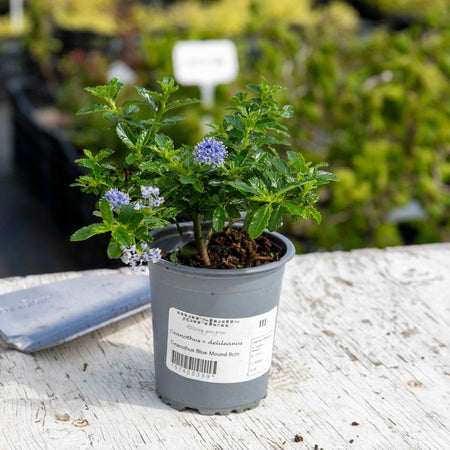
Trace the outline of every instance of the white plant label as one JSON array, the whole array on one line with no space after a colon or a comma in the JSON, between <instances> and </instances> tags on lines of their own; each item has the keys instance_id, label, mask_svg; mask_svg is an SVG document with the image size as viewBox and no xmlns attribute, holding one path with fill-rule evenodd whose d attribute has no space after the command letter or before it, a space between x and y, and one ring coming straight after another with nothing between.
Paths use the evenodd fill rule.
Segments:
<instances>
[{"instance_id":1,"label":"white plant label","mask_svg":"<svg viewBox=\"0 0 450 450\"><path fill-rule=\"evenodd\" d=\"M229 40L194 40L192 41L180 41L175 45L172 53L174 76L178 83L189 86L200 85L215 85L223 83L228 83L234 80L238 72L238 60L236 48L233 42Z\"/></svg>"},{"instance_id":2,"label":"white plant label","mask_svg":"<svg viewBox=\"0 0 450 450\"><path fill-rule=\"evenodd\" d=\"M217 318L195 315L173 308L169 310L166 364L168 369L184 377L214 383L234 383L252 380L264 374L270 369L277 312L277 306L268 312L257 316L245 318Z\"/></svg>"}]
</instances>

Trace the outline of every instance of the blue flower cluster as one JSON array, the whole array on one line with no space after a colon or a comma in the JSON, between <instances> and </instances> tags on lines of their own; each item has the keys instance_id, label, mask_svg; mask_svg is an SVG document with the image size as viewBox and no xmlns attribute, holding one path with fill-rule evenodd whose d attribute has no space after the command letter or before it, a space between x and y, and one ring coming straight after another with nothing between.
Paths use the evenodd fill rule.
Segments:
<instances>
[{"instance_id":1,"label":"blue flower cluster","mask_svg":"<svg viewBox=\"0 0 450 450\"><path fill-rule=\"evenodd\" d=\"M141 193L143 198L145 199L149 199L151 197L158 197L160 193L159 189L158 187L146 186L140 186Z\"/></svg>"},{"instance_id":2,"label":"blue flower cluster","mask_svg":"<svg viewBox=\"0 0 450 450\"><path fill-rule=\"evenodd\" d=\"M148 207L152 208L161 206L164 201L164 197L159 196L160 193L159 188L150 186L140 186L141 192L144 202L137 202L133 209L137 210Z\"/></svg>"},{"instance_id":3,"label":"blue flower cluster","mask_svg":"<svg viewBox=\"0 0 450 450\"><path fill-rule=\"evenodd\" d=\"M227 150L223 143L213 138L207 138L201 142L195 147L194 152L194 158L196 162L200 164L202 163L216 167L223 163L227 154Z\"/></svg>"},{"instance_id":4,"label":"blue flower cluster","mask_svg":"<svg viewBox=\"0 0 450 450\"><path fill-rule=\"evenodd\" d=\"M114 208L120 209L122 206L131 204L130 203L130 197L125 193L121 191L116 188L110 188L106 193L104 197L110 204L111 205L111 209L116 209Z\"/></svg>"},{"instance_id":5,"label":"blue flower cluster","mask_svg":"<svg viewBox=\"0 0 450 450\"><path fill-rule=\"evenodd\" d=\"M122 246L121 249L123 253L121 257L122 262L131 266L133 270L146 270L145 265L150 262L157 263L161 258L161 250L158 248L149 248L147 243L143 242L141 245L142 249L142 252L138 252L135 245L133 245L129 248Z\"/></svg>"}]
</instances>

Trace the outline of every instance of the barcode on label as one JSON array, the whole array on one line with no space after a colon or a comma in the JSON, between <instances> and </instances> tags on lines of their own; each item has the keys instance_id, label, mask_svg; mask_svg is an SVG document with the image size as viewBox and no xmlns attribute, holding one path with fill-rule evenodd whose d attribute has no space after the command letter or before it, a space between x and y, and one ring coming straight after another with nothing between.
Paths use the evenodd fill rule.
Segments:
<instances>
[{"instance_id":1,"label":"barcode on label","mask_svg":"<svg viewBox=\"0 0 450 450\"><path fill-rule=\"evenodd\" d=\"M186 369L202 373L209 374L217 374L217 361L201 359L182 354L172 349L172 363Z\"/></svg>"}]
</instances>

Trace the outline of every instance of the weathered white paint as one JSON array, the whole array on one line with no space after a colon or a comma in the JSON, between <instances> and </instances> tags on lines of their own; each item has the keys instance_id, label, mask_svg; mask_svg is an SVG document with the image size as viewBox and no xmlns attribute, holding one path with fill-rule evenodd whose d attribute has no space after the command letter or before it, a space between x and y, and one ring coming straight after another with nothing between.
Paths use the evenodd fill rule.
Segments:
<instances>
[{"instance_id":1,"label":"weathered white paint","mask_svg":"<svg viewBox=\"0 0 450 450\"><path fill-rule=\"evenodd\" d=\"M241 414L208 417L192 412L178 412L159 402L154 389L151 312L145 312L56 348L29 355L10 350L0 353L0 449L134 449L138 448L185 449L313 449L315 444L324 449L450 449L450 357L450 243L383 250L366 250L298 256L287 266L279 314L269 394L257 409ZM79 275L75 272L0 280L0 293ZM296 444L293 439L298 432L304 441Z\"/></svg>"}]
</instances>

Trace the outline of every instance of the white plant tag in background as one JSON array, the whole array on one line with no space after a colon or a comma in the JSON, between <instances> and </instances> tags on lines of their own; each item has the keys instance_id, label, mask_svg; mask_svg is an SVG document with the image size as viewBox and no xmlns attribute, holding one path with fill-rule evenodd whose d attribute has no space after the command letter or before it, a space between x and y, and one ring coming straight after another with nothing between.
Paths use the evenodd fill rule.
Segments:
<instances>
[{"instance_id":1,"label":"white plant tag in background","mask_svg":"<svg viewBox=\"0 0 450 450\"><path fill-rule=\"evenodd\" d=\"M174 76L178 83L189 86L198 85L214 85L231 82L236 78L238 71L238 61L236 48L233 42L228 40L198 40L196 41L180 41L175 44L172 54L174 71Z\"/></svg>"},{"instance_id":2,"label":"white plant tag in background","mask_svg":"<svg viewBox=\"0 0 450 450\"><path fill-rule=\"evenodd\" d=\"M169 310L166 364L168 369L184 377L212 383L234 383L252 380L264 374L270 369L277 312L277 306L268 312L257 316L245 318L217 318L195 315L173 308Z\"/></svg>"},{"instance_id":3,"label":"white plant tag in background","mask_svg":"<svg viewBox=\"0 0 450 450\"><path fill-rule=\"evenodd\" d=\"M228 83L234 80L238 73L238 59L236 47L232 41L223 39L225 40L203 40L181 41L177 42L172 51L172 57L174 73L174 77L179 84L187 86L199 86L200 90L202 107L209 109L213 107L215 98L215 89L218 84ZM206 123L210 121L205 117L202 123Z\"/></svg>"}]
</instances>

